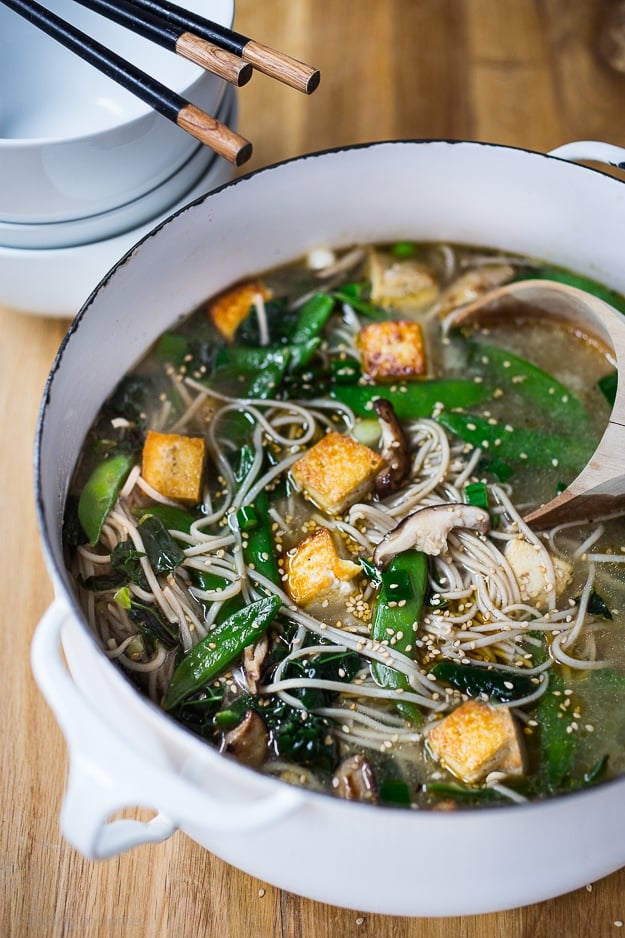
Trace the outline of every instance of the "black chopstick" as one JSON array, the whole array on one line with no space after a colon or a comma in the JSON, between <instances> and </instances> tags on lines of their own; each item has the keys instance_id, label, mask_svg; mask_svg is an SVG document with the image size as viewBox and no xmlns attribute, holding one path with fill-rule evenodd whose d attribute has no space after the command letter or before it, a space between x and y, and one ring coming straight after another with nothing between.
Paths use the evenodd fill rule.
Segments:
<instances>
[{"instance_id":1,"label":"black chopstick","mask_svg":"<svg viewBox=\"0 0 625 938\"><path fill-rule=\"evenodd\" d=\"M318 87L320 79L319 71L289 56L174 4L166 0L128 0L128 5L144 10L154 16L161 17L170 24L182 31L189 32L238 56L250 63L260 71L300 91L310 94ZM110 0L114 5L118 0Z\"/></svg>"},{"instance_id":2,"label":"black chopstick","mask_svg":"<svg viewBox=\"0 0 625 938\"><path fill-rule=\"evenodd\" d=\"M238 86L245 84L252 76L252 65L233 53L188 32L182 32L171 24L156 16L144 12L139 15L135 6L125 0L76 0L82 5L128 28L150 40L192 61L222 78Z\"/></svg>"},{"instance_id":3,"label":"black chopstick","mask_svg":"<svg viewBox=\"0 0 625 938\"><path fill-rule=\"evenodd\" d=\"M176 124L229 161L238 166L251 157L252 149L251 143L226 126L124 59L33 0L0 0L8 7L42 30L141 99L152 108Z\"/></svg>"}]
</instances>

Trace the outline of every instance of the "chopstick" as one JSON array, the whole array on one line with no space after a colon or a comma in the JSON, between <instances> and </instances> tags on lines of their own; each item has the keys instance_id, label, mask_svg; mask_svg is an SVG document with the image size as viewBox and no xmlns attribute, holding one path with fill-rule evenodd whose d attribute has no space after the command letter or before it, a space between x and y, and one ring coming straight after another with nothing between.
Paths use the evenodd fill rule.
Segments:
<instances>
[{"instance_id":1,"label":"chopstick","mask_svg":"<svg viewBox=\"0 0 625 938\"><path fill-rule=\"evenodd\" d=\"M77 0L81 5L101 14L127 28L197 64L227 81L240 87L250 80L253 69L252 65L233 53L188 32L182 32L171 24L149 13L139 16L134 5L124 0Z\"/></svg>"},{"instance_id":2,"label":"chopstick","mask_svg":"<svg viewBox=\"0 0 625 938\"><path fill-rule=\"evenodd\" d=\"M23 17L137 96L155 110L176 124L229 161L238 166L247 161L252 153L252 144L237 133L101 44L33 0L0 0L8 7Z\"/></svg>"},{"instance_id":3,"label":"chopstick","mask_svg":"<svg viewBox=\"0 0 625 938\"><path fill-rule=\"evenodd\" d=\"M161 18L178 29L189 32L238 56L265 74L307 94L311 93L319 86L320 74L318 70L294 58L198 15L166 0L131 0L130 5ZM125 0L109 0L114 6Z\"/></svg>"}]
</instances>

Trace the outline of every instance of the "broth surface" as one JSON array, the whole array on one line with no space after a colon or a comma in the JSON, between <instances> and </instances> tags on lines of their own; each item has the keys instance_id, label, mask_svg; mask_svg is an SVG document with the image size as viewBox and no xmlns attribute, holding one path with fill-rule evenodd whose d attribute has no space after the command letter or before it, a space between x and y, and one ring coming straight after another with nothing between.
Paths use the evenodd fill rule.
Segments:
<instances>
[{"instance_id":1,"label":"broth surface","mask_svg":"<svg viewBox=\"0 0 625 938\"><path fill-rule=\"evenodd\" d=\"M514 279L554 277L600 294L616 305L624 302L601 286L532 259L463 245L405 243L316 252L285 268L264 272L208 301L158 341L104 405L83 447L68 496L65 530L67 557L87 619L107 653L138 687L190 731L243 762L295 784L374 804L443 809L499 804L546 797L592 784L625 771L625 527L618 516L535 533L522 518L575 478L597 445L610 414L613 367L604 351L546 321L521 320L512 307L499 324L458 332L449 326L451 312Z\"/></svg>"}]
</instances>

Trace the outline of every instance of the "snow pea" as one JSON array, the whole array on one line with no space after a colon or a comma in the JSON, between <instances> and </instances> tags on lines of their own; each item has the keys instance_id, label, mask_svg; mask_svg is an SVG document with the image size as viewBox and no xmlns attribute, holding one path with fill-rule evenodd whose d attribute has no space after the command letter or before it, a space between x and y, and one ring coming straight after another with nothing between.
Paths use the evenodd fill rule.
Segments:
<instances>
[{"instance_id":1,"label":"snow pea","mask_svg":"<svg viewBox=\"0 0 625 938\"><path fill-rule=\"evenodd\" d=\"M263 491L258 494L253 503L256 515L256 524L244 531L243 542L243 555L247 567L257 571L275 584L279 584L280 580L271 530L271 524L268 512L268 495Z\"/></svg>"},{"instance_id":2,"label":"snow pea","mask_svg":"<svg viewBox=\"0 0 625 938\"><path fill-rule=\"evenodd\" d=\"M547 415L556 423L580 430L588 421L588 415L582 403L567 387L536 365L500 347L484 343L471 343L469 348L471 361L478 364L482 374L485 370L492 385L515 392Z\"/></svg>"},{"instance_id":3,"label":"snow pea","mask_svg":"<svg viewBox=\"0 0 625 938\"><path fill-rule=\"evenodd\" d=\"M335 384L331 389L330 393L333 398L349 407L358 417L371 417L373 400L382 396L390 401L396 414L399 419L417 419L431 416L439 403L448 409L475 406L489 399L492 395L492 389L480 382L461 379L427 379L404 384L380 385Z\"/></svg>"},{"instance_id":4,"label":"snow pea","mask_svg":"<svg viewBox=\"0 0 625 938\"><path fill-rule=\"evenodd\" d=\"M269 501L267 491L261 491L251 504L246 504L241 507L233 520L243 535L242 544L243 556L247 567L254 569L277 585L280 581L273 540L270 517L268 513ZM245 444L239 452L237 465L235 469L235 479L238 485L242 484L252 468L256 453L252 446ZM243 516L246 520L245 525L241 523Z\"/></svg>"},{"instance_id":5,"label":"snow pea","mask_svg":"<svg viewBox=\"0 0 625 938\"><path fill-rule=\"evenodd\" d=\"M535 268L528 272L522 273L515 277L515 281L541 279L553 280L585 291L598 297L621 312L625 314L625 297L617 292L607 287L594 279L562 269L544 266Z\"/></svg>"},{"instance_id":6,"label":"snow pea","mask_svg":"<svg viewBox=\"0 0 625 938\"><path fill-rule=\"evenodd\" d=\"M594 448L592 440L549 434L501 423L478 415L442 411L435 419L446 429L466 442L512 462L524 462L531 466L547 468L557 466L566 471L579 471L590 457Z\"/></svg>"},{"instance_id":7,"label":"snow pea","mask_svg":"<svg viewBox=\"0 0 625 938\"><path fill-rule=\"evenodd\" d=\"M216 627L187 653L175 669L163 700L164 710L170 710L190 695L212 681L227 667L240 656L244 648L258 640L271 624L281 605L281 599L276 596L264 598L237 611Z\"/></svg>"},{"instance_id":8,"label":"snow pea","mask_svg":"<svg viewBox=\"0 0 625 938\"><path fill-rule=\"evenodd\" d=\"M322 293L315 293L301 308L296 322L292 331L289 335L289 344L299 345L317 338L330 316L335 306L335 300L332 296Z\"/></svg>"},{"instance_id":9,"label":"snow pea","mask_svg":"<svg viewBox=\"0 0 625 938\"><path fill-rule=\"evenodd\" d=\"M80 523L92 546L98 543L104 522L114 504L125 481L134 463L134 456L127 454L119 454L114 456L110 456L95 467L82 490L78 504L78 516Z\"/></svg>"},{"instance_id":10,"label":"snow pea","mask_svg":"<svg viewBox=\"0 0 625 938\"><path fill-rule=\"evenodd\" d=\"M286 372L290 359L290 351L286 346L281 348L271 347L241 347L220 349L217 355L215 377L233 377L239 382L238 393L244 397L264 399L273 396L279 387Z\"/></svg>"},{"instance_id":11,"label":"snow pea","mask_svg":"<svg viewBox=\"0 0 625 938\"><path fill-rule=\"evenodd\" d=\"M421 616L428 583L428 568L426 554L410 548L398 554L391 562L384 575L373 617L371 634L374 641L387 643L390 647L409 656L414 653L415 633ZM373 677L382 687L404 691L412 691L407 677L393 668L374 660L371 666ZM395 708L406 718L419 726L423 718L418 706L410 702L396 701ZM399 601L389 598L387 585L392 585L395 576L403 582L408 581L410 592L409 598Z\"/></svg>"}]
</instances>

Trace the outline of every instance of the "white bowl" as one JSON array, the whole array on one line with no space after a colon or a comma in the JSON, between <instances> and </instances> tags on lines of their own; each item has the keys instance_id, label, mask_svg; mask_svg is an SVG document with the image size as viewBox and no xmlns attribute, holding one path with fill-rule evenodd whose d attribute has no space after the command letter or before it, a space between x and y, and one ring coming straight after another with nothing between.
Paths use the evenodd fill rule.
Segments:
<instances>
[{"instance_id":1,"label":"white bowl","mask_svg":"<svg viewBox=\"0 0 625 938\"><path fill-rule=\"evenodd\" d=\"M150 221L169 209L178 199L182 198L199 179L206 174L209 166L214 160L214 156L208 148L200 144L182 166L175 170L170 177L146 193L131 201L107 211L75 219L45 223L21 223L0 221L0 248L15 248L28 250L50 249L84 245L103 240L136 228Z\"/></svg>"},{"instance_id":2,"label":"white bowl","mask_svg":"<svg viewBox=\"0 0 625 938\"><path fill-rule=\"evenodd\" d=\"M0 246L0 303L16 312L70 318L74 316L93 288L120 257L162 220L188 202L226 182L232 177L232 165L202 147L179 172L181 178L170 179L161 187L120 210L76 221L49 225L0 225L0 242L7 231L15 238L17 231L23 237L36 238L29 229L43 229L48 242L57 237L66 246L39 248ZM236 91L229 87L224 100L224 121L236 128L238 113ZM108 223L115 225L121 218L132 221L131 227L124 226L122 232L106 237ZM72 243L75 234L88 235L96 239ZM167 195L180 193L163 199L162 187ZM153 211L155 203L159 210ZM198 167L201 175L197 178Z\"/></svg>"},{"instance_id":3,"label":"white bowl","mask_svg":"<svg viewBox=\"0 0 625 938\"><path fill-rule=\"evenodd\" d=\"M37 223L61 221L108 211L143 196L169 178L195 151L198 141L10 9L0 5L0 156L0 221L19 223ZM210 113L217 111L227 83L197 66L69 0L49 0L48 8ZM211 18L227 26L232 24L235 0L211 0ZM202 0L189 0L188 7L198 12L206 11Z\"/></svg>"},{"instance_id":4,"label":"white bowl","mask_svg":"<svg viewBox=\"0 0 625 938\"><path fill-rule=\"evenodd\" d=\"M158 335L209 296L242 277L295 259L314 247L406 239L473 243L536 256L595 278L624 293L625 184L610 176L550 155L486 144L442 141L394 141L307 156L242 177L180 211L127 254L91 296L66 336L47 383L38 429L35 475L40 526L57 600L39 625L33 646L34 672L69 741L70 774L62 815L63 834L89 858L107 857L140 843L163 839L177 826L217 856L270 883L317 900L364 911L399 915L452 916L489 912L543 900L596 880L625 864L625 776L569 794L509 807L442 812L373 807L296 788L243 767L186 731L136 691L98 646L78 605L71 577L65 567L61 534L65 495L85 436L103 400ZM127 820L107 821L119 808L140 804L159 812L147 825Z\"/></svg>"}]
</instances>

